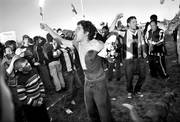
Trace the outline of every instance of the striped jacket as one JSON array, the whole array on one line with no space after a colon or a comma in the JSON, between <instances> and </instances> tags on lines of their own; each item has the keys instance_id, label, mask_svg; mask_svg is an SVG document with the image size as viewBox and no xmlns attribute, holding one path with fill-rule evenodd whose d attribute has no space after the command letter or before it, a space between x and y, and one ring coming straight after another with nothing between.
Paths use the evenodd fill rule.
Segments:
<instances>
[{"instance_id":1,"label":"striped jacket","mask_svg":"<svg viewBox=\"0 0 180 122\"><path fill-rule=\"evenodd\" d=\"M45 97L45 90L43 85L43 81L42 83L40 76L35 72L37 71L33 70L31 71L29 72L31 73L25 74L19 73L18 76L18 80L17 91L19 100L25 105L31 105L36 106L38 104L38 100L41 98Z\"/></svg>"}]
</instances>

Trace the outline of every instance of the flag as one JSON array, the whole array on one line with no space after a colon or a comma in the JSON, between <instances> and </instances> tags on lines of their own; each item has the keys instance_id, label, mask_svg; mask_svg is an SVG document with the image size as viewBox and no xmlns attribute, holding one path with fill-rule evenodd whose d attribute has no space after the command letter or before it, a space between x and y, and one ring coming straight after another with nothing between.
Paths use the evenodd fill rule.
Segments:
<instances>
[{"instance_id":1,"label":"flag","mask_svg":"<svg viewBox=\"0 0 180 122\"><path fill-rule=\"evenodd\" d=\"M40 9L40 15L43 16L43 11L41 6Z\"/></svg>"},{"instance_id":2,"label":"flag","mask_svg":"<svg viewBox=\"0 0 180 122\"><path fill-rule=\"evenodd\" d=\"M72 4L71 3L72 11L72 12L76 14L77 16L77 12L74 5Z\"/></svg>"}]
</instances>

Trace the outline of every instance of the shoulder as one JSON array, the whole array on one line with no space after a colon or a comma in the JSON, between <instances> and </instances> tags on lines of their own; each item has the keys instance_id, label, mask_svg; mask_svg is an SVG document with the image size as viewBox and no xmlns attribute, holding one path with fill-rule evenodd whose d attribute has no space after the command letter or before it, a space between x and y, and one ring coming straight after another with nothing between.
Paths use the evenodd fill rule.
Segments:
<instances>
[{"instance_id":1,"label":"shoulder","mask_svg":"<svg viewBox=\"0 0 180 122\"><path fill-rule=\"evenodd\" d=\"M94 39L90 41L90 46L92 47L89 47L93 50L97 51L98 52L104 47L104 43L101 41Z\"/></svg>"}]
</instances>

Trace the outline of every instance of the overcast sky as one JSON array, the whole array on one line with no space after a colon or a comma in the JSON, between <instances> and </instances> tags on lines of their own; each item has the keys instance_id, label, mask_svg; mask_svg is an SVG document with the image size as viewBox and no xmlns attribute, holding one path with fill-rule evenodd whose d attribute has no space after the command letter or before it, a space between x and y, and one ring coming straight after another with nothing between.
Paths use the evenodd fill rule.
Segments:
<instances>
[{"instance_id":1,"label":"overcast sky","mask_svg":"<svg viewBox=\"0 0 180 122\"><path fill-rule=\"evenodd\" d=\"M129 16L133 15L137 17L138 22L144 22L149 21L149 16L152 14L157 14L159 20L163 20L164 18L168 19L172 19L177 12L179 4L180 4L180 0L174 0L174 2L171 0L166 0L163 5L160 4L160 0L83 0L84 8L85 18L90 20L97 26L103 21L111 23L117 13L122 13L125 15L122 19L124 24L126 24L126 20ZM16 31L18 39L24 34L28 34L31 36L44 34L44 32L39 28L39 24L41 19L39 12L38 0L0 0L0 32L11 31ZM45 2L44 11L45 15L44 21L52 27L58 28L57 27L69 29L75 29L77 20L82 19L81 0L46 0ZM71 4L72 2L75 6L79 15L77 16L74 15L71 10Z\"/></svg>"}]
</instances>

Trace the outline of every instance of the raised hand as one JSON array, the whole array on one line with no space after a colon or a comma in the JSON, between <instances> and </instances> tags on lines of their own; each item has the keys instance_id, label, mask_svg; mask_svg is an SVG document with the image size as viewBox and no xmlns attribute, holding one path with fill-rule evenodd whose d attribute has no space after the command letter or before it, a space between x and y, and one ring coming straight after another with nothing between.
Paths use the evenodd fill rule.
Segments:
<instances>
[{"instance_id":1,"label":"raised hand","mask_svg":"<svg viewBox=\"0 0 180 122\"><path fill-rule=\"evenodd\" d=\"M116 19L119 19L123 17L123 13L120 13L116 15Z\"/></svg>"},{"instance_id":2,"label":"raised hand","mask_svg":"<svg viewBox=\"0 0 180 122\"><path fill-rule=\"evenodd\" d=\"M48 27L49 28L47 24L43 23L40 23L40 28L46 31L47 31Z\"/></svg>"},{"instance_id":3,"label":"raised hand","mask_svg":"<svg viewBox=\"0 0 180 122\"><path fill-rule=\"evenodd\" d=\"M14 62L21 57L19 55L15 55L12 59L12 62Z\"/></svg>"}]
</instances>

